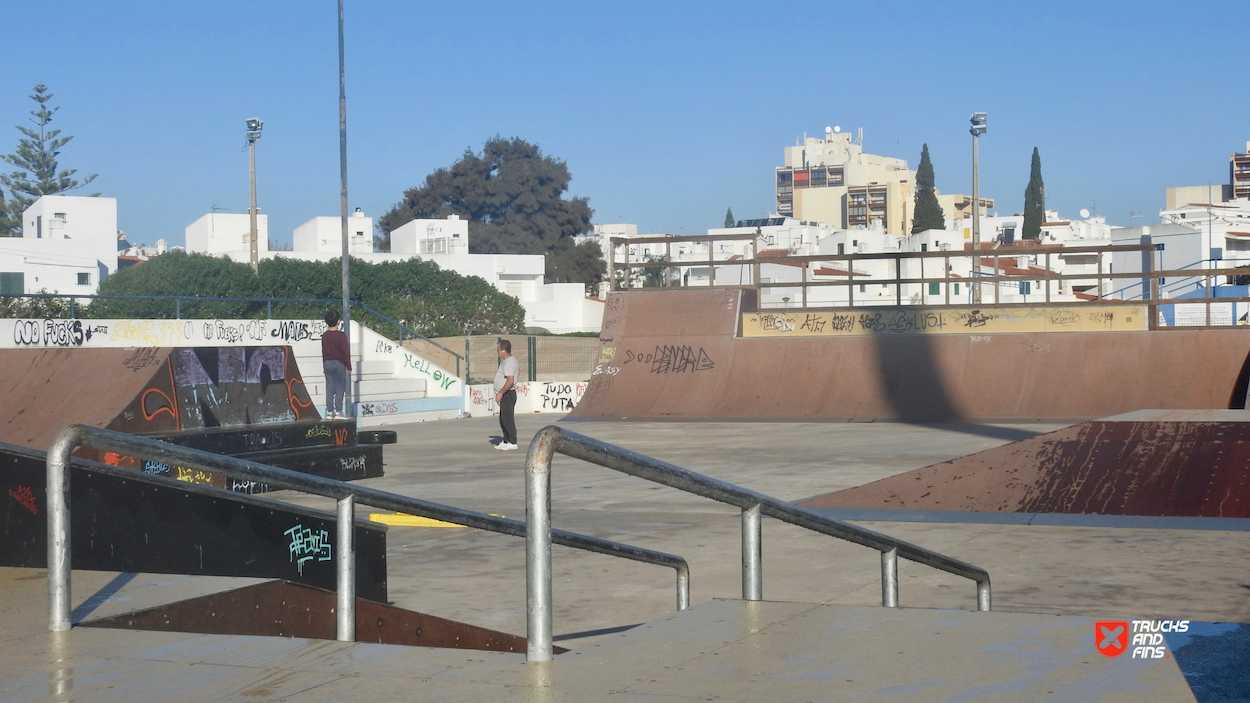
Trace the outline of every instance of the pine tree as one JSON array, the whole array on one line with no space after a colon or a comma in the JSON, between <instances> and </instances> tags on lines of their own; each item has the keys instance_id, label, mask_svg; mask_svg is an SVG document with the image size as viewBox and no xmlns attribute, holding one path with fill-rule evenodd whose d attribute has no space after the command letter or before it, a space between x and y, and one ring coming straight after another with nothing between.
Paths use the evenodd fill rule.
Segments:
<instances>
[{"instance_id":1,"label":"pine tree","mask_svg":"<svg viewBox=\"0 0 1250 703\"><path fill-rule=\"evenodd\" d=\"M1039 240L1041 233L1041 226L1045 220L1045 191L1041 171L1040 155L1035 146L1032 156L1031 169L1029 181L1025 191L1024 216L1022 231L1022 237L1026 239Z\"/></svg>"},{"instance_id":2,"label":"pine tree","mask_svg":"<svg viewBox=\"0 0 1250 703\"><path fill-rule=\"evenodd\" d=\"M72 178L78 169L59 170L57 158L62 148L72 140L73 136L60 137L61 129L47 129L59 107L49 108L47 103L53 98L44 84L34 86L32 97L39 107L31 113L36 130L19 125L15 127L26 137L19 141L17 149L13 154L0 155L0 159L19 169L7 175L0 174L0 183L7 187L10 197L4 203L4 212L0 226L9 231L1 232L7 236L20 235L20 214L41 196L60 193L82 187L95 179L95 174L88 176L81 182Z\"/></svg>"},{"instance_id":3,"label":"pine tree","mask_svg":"<svg viewBox=\"0 0 1250 703\"><path fill-rule=\"evenodd\" d=\"M943 229L945 225L944 213L937 199L935 191L935 177L926 142L922 148L921 160L917 170L915 199L912 234L931 229Z\"/></svg>"},{"instance_id":4,"label":"pine tree","mask_svg":"<svg viewBox=\"0 0 1250 703\"><path fill-rule=\"evenodd\" d=\"M736 222L732 212L732 208L728 208L725 216L724 225L725 228L731 228L735 226Z\"/></svg>"}]
</instances>

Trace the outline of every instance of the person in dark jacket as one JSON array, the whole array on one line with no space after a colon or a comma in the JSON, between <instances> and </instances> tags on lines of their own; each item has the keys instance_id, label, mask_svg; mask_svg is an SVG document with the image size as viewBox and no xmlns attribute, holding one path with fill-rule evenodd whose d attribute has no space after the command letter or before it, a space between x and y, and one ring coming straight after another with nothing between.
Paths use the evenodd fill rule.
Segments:
<instances>
[{"instance_id":1,"label":"person in dark jacket","mask_svg":"<svg viewBox=\"0 0 1250 703\"><path fill-rule=\"evenodd\" d=\"M326 407L328 420L349 417L343 413L344 399L348 385L348 373L352 370L348 340L346 335L339 328L341 317L337 311L331 310L325 313L324 320L328 326L322 337L323 366L326 382Z\"/></svg>"}]
</instances>

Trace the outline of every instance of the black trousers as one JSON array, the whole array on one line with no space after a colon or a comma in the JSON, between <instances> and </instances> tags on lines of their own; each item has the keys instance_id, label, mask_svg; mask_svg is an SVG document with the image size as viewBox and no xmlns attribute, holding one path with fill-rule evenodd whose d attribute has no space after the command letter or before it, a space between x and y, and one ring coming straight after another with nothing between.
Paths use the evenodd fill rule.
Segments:
<instances>
[{"instance_id":1,"label":"black trousers","mask_svg":"<svg viewBox=\"0 0 1250 703\"><path fill-rule=\"evenodd\" d=\"M517 444L517 433L514 414L517 397L515 390L510 390L503 394L499 407L500 413L499 417L500 425L503 435L503 442Z\"/></svg>"}]
</instances>

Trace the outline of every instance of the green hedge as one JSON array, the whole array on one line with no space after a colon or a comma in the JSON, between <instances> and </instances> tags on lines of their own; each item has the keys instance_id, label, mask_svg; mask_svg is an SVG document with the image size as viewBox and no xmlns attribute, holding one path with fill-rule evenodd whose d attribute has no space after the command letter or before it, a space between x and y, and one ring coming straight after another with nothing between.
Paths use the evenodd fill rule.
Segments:
<instances>
[{"instance_id":1,"label":"green hedge","mask_svg":"<svg viewBox=\"0 0 1250 703\"><path fill-rule=\"evenodd\" d=\"M500 292L479 277L468 277L440 269L435 263L417 260L376 264L350 259L351 297L429 337L523 332L524 310L517 300ZM314 262L278 257L262 261L254 274L249 265L218 257L173 251L112 275L99 286L101 295L180 295L184 296L335 299L341 297L341 262ZM160 319L175 317L173 301L96 300L83 310L83 317ZM266 315L266 302L182 301L182 318L258 319ZM275 318L318 319L331 304L274 302L272 313ZM397 334L394 326L358 308L353 310L353 318L389 336Z\"/></svg>"}]
</instances>

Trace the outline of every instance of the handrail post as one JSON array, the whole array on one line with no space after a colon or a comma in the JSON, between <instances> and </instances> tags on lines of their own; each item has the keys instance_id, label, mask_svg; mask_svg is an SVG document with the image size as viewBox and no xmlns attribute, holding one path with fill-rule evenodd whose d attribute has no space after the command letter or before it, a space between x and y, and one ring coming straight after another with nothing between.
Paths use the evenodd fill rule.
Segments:
<instances>
[{"instance_id":1,"label":"handrail post","mask_svg":"<svg viewBox=\"0 0 1250 703\"><path fill-rule=\"evenodd\" d=\"M344 642L355 642L355 555L354 534L355 502L354 495L349 494L337 500L337 532L338 552L336 561L337 615L336 640Z\"/></svg>"},{"instance_id":2,"label":"handrail post","mask_svg":"<svg viewBox=\"0 0 1250 703\"><path fill-rule=\"evenodd\" d=\"M47 567L49 611L48 629L53 632L68 631L71 627L71 542L69 492L70 456L77 444L77 425L72 425L58 433L48 452L46 467L47 531Z\"/></svg>"},{"instance_id":3,"label":"handrail post","mask_svg":"<svg viewBox=\"0 0 1250 703\"><path fill-rule=\"evenodd\" d=\"M991 610L991 594L990 581L988 576L983 580L977 580L977 607L978 611L987 612Z\"/></svg>"},{"instance_id":4,"label":"handrail post","mask_svg":"<svg viewBox=\"0 0 1250 703\"><path fill-rule=\"evenodd\" d=\"M525 478L526 500L526 584L527 606L527 662L550 661L553 655L552 646L553 623L551 573L550 471L556 438L553 433L542 431L534 438L527 453Z\"/></svg>"},{"instance_id":5,"label":"handrail post","mask_svg":"<svg viewBox=\"0 0 1250 703\"><path fill-rule=\"evenodd\" d=\"M741 513L742 525L742 600L755 601L762 600L762 524L760 503L748 508L744 508Z\"/></svg>"},{"instance_id":6,"label":"handrail post","mask_svg":"<svg viewBox=\"0 0 1250 703\"><path fill-rule=\"evenodd\" d=\"M684 567L676 569L677 593L677 610L680 611L690 608L690 576L688 568Z\"/></svg>"},{"instance_id":7,"label":"handrail post","mask_svg":"<svg viewBox=\"0 0 1250 703\"><path fill-rule=\"evenodd\" d=\"M898 608L898 592L897 547L889 550L881 551L882 589L882 607Z\"/></svg>"}]
</instances>

